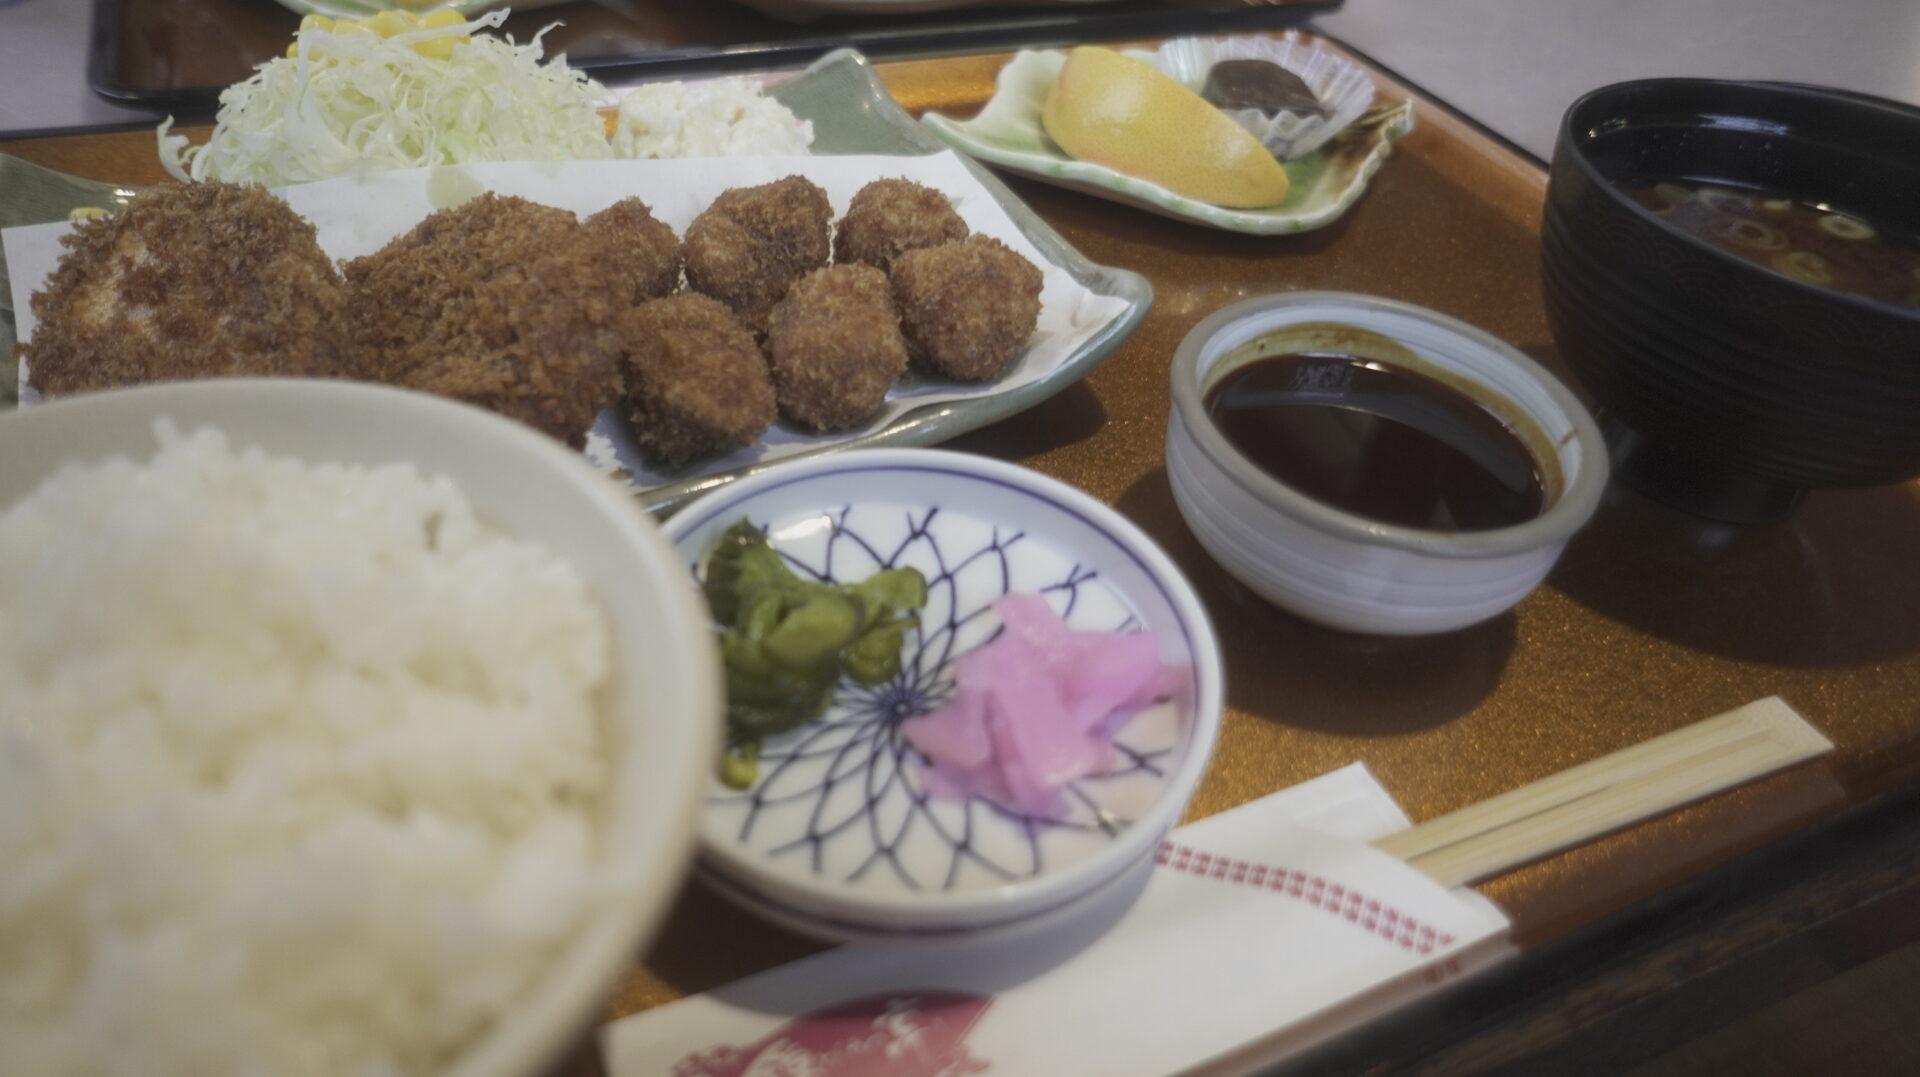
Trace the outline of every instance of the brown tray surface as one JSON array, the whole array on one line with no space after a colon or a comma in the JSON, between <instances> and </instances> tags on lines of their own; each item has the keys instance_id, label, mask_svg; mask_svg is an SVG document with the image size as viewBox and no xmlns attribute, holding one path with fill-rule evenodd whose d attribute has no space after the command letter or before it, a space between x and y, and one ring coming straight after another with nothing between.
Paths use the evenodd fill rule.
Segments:
<instances>
[{"instance_id":1,"label":"brown tray surface","mask_svg":"<svg viewBox=\"0 0 1920 1077\"><path fill-rule=\"evenodd\" d=\"M1308 625L1263 603L1212 563L1177 516L1163 463L1169 359L1179 339L1205 314L1246 295L1305 288L1350 290L1412 301L1475 323L1565 373L1542 312L1537 265L1544 173L1436 104L1381 74L1383 96L1419 99L1419 122L1348 217L1321 232L1259 239L1203 229L1025 180L1010 179L1015 191L1092 260L1147 274L1158 298L1138 332L1086 380L1042 405L951 446L1017 461L1076 484L1131 517L1164 546L1195 583L1225 643L1230 706L1215 759L1188 815L1202 817L1361 759L1416 820L1427 819L1765 695L1781 694L1838 745L1832 755L1499 877L1480 888L1512 914L1522 946L1554 940L1786 834L1802 830L1920 777L1920 484L1815 494L1790 523L1741 533L1698 525L1624 491L1615 491L1545 585L1509 614L1470 630L1423 640L1350 637ZM698 882L688 885L656 944L611 1000L610 1017L716 987L817 948L734 909ZM125 132L0 143L0 150L95 179L134 183L158 181L151 133ZM968 113L985 100L1004 54L879 65L881 76L906 107Z\"/></svg>"}]
</instances>

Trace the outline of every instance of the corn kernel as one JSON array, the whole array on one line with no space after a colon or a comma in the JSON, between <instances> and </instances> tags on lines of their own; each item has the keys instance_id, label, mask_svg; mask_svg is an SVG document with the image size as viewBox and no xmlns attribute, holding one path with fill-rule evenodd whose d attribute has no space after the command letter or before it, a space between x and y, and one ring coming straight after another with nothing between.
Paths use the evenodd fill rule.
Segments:
<instances>
[{"instance_id":1,"label":"corn kernel","mask_svg":"<svg viewBox=\"0 0 1920 1077\"><path fill-rule=\"evenodd\" d=\"M299 27L301 31L315 29L332 30L335 24L335 20L324 15L308 14L302 18Z\"/></svg>"},{"instance_id":2,"label":"corn kernel","mask_svg":"<svg viewBox=\"0 0 1920 1077\"><path fill-rule=\"evenodd\" d=\"M458 12L450 8L442 8L424 15L421 19L421 27L426 28L441 28L466 23L466 18Z\"/></svg>"},{"instance_id":3,"label":"corn kernel","mask_svg":"<svg viewBox=\"0 0 1920 1077\"><path fill-rule=\"evenodd\" d=\"M419 54L427 58L439 60L449 60L453 54L457 41L465 40L464 36L459 37L447 36L413 43L413 49Z\"/></svg>"},{"instance_id":4,"label":"corn kernel","mask_svg":"<svg viewBox=\"0 0 1920 1077\"><path fill-rule=\"evenodd\" d=\"M107 217L109 212L102 207L78 207L71 210L68 215L68 221L73 222Z\"/></svg>"},{"instance_id":5,"label":"corn kernel","mask_svg":"<svg viewBox=\"0 0 1920 1077\"><path fill-rule=\"evenodd\" d=\"M370 34L374 32L364 20L343 20L337 20L332 32L342 35L363 34Z\"/></svg>"},{"instance_id":6,"label":"corn kernel","mask_svg":"<svg viewBox=\"0 0 1920 1077\"><path fill-rule=\"evenodd\" d=\"M413 29L412 21L407 15L395 10L384 10L375 15L369 22L373 31L384 38Z\"/></svg>"}]
</instances>

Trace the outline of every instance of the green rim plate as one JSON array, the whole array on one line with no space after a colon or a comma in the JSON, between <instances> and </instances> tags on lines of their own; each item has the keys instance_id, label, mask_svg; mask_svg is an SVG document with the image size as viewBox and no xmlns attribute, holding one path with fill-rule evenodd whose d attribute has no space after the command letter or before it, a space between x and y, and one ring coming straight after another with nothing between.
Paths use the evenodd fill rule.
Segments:
<instances>
[{"instance_id":1,"label":"green rim plate","mask_svg":"<svg viewBox=\"0 0 1920 1077\"><path fill-rule=\"evenodd\" d=\"M1050 373L1024 386L991 395L930 405L907 412L883 428L836 441L779 460L640 490L636 496L648 508L662 513L733 479L822 453L869 446L918 446L941 442L1016 414L1043 401L1085 376L1135 330L1152 302L1152 286L1138 273L1091 263L984 167L963 155L961 159L1039 251L1089 290L1123 300L1125 309ZM917 155L943 152L947 145L897 105L862 54L845 48L826 55L799 74L771 88L769 94L815 126L815 153ZM0 225L9 226L61 220L75 207L118 204L133 192L49 171L0 155ZM11 312L4 309L4 264L0 264L0 352L10 357L13 338ZM12 402L15 363L4 362L5 402Z\"/></svg>"},{"instance_id":2,"label":"green rim plate","mask_svg":"<svg viewBox=\"0 0 1920 1077\"><path fill-rule=\"evenodd\" d=\"M1029 50L1018 53L999 73L994 95L974 119L962 121L931 113L922 123L965 154L1030 177L1174 218L1228 231L1262 235L1291 234L1323 227L1340 218L1358 199L1391 152L1393 141L1414 129L1414 110L1411 100L1372 108L1320 150L1284 164L1291 184L1286 200L1276 207L1254 210L1227 209L1180 195L1160 186L1104 166L1069 158L1043 133L1040 118L1047 91L1056 79L1067 54L1057 50Z\"/></svg>"}]
</instances>

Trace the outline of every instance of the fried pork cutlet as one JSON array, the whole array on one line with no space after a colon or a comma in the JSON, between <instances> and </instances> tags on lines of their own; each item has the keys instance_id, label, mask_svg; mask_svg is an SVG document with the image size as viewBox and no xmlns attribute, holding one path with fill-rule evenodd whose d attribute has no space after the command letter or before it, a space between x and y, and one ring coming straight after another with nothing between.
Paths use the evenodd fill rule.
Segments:
<instances>
[{"instance_id":1,"label":"fried pork cutlet","mask_svg":"<svg viewBox=\"0 0 1920 1077\"><path fill-rule=\"evenodd\" d=\"M634 436L643 448L671 466L704 455L753 444L776 418L775 394L765 361L752 333L720 302L704 295L686 293L645 303L621 316L620 328L627 345L623 365L626 387L625 400Z\"/></svg>"},{"instance_id":2,"label":"fried pork cutlet","mask_svg":"<svg viewBox=\"0 0 1920 1077\"><path fill-rule=\"evenodd\" d=\"M902 178L889 178L870 182L855 194L834 235L834 258L839 263L860 262L889 271L895 258L906 251L936 245L964 238L970 231L942 192Z\"/></svg>"},{"instance_id":3,"label":"fried pork cutlet","mask_svg":"<svg viewBox=\"0 0 1920 1077\"><path fill-rule=\"evenodd\" d=\"M488 193L455 208L434 213L375 254L352 261L345 268L355 304L354 359L357 376L452 397L508 415L579 448L598 410L619 397L618 358L611 346L615 315L631 305L617 300L579 222L566 210Z\"/></svg>"},{"instance_id":4,"label":"fried pork cutlet","mask_svg":"<svg viewBox=\"0 0 1920 1077\"><path fill-rule=\"evenodd\" d=\"M635 304L670 295L678 288L683 264L680 241L671 227L655 218L646 202L630 196L585 219L587 239L602 251L599 264L625 290L614 297Z\"/></svg>"},{"instance_id":5,"label":"fried pork cutlet","mask_svg":"<svg viewBox=\"0 0 1920 1077\"><path fill-rule=\"evenodd\" d=\"M138 195L116 215L81 223L62 243L68 248L45 288L30 300L37 322L27 354L31 385L49 396L159 380L245 375L329 376L339 373L345 356L347 288L317 243L314 228L278 199L259 188L207 182L158 188Z\"/></svg>"},{"instance_id":6,"label":"fried pork cutlet","mask_svg":"<svg viewBox=\"0 0 1920 1077\"><path fill-rule=\"evenodd\" d=\"M982 381L997 377L1016 354L1021 351L1037 325L1043 276L1035 265L994 238L976 235L963 240L906 252L895 261L891 274L892 294L900 314L902 328L918 364L958 381Z\"/></svg>"},{"instance_id":7,"label":"fried pork cutlet","mask_svg":"<svg viewBox=\"0 0 1920 1077\"><path fill-rule=\"evenodd\" d=\"M687 228L684 246L687 279L691 288L725 303L754 330L765 329L768 313L798 278L828 262L831 207L823 190L801 176L790 176L768 184L725 191Z\"/></svg>"},{"instance_id":8,"label":"fried pork cutlet","mask_svg":"<svg viewBox=\"0 0 1920 1077\"><path fill-rule=\"evenodd\" d=\"M799 280L769 315L768 354L776 397L782 413L800 424L820 430L840 430L857 426L881 407L888 390L907 366L907 351L889 295L886 275L868 265L845 265L816 270Z\"/></svg>"}]
</instances>

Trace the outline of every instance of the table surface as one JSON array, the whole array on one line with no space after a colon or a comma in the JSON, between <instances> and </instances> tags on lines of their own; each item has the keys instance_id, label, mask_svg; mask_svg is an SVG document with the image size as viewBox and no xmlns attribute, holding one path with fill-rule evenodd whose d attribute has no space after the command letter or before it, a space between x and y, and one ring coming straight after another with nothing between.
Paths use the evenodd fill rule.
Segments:
<instances>
[{"instance_id":1,"label":"table surface","mask_svg":"<svg viewBox=\"0 0 1920 1077\"><path fill-rule=\"evenodd\" d=\"M1143 328L1090 379L1040 408L962 439L955 447L1010 457L1072 481L1141 522L1195 580L1229 648L1230 715L1221 753L1192 810L1199 816L1361 758L1419 821L1766 694L1782 694L1840 745L1835 755L1493 880L1481 888L1511 912L1522 945L1545 946L1761 847L1920 778L1920 579L1920 485L1816 494L1788 524L1743 532L1701 526L1618 491L1547 583L1513 613L1469 631L1419 641L1349 637L1314 628L1266 606L1218 571L1177 518L1160 458L1166 417L1165 365L1176 341L1203 315L1244 294L1309 286L1388 294L1471 319L1554 367L1559 361L1540 308L1535 239L1544 177L1440 110L1431 109L1348 220L1317 234L1262 240L1203 231L1020 180L1015 191L1094 261L1139 269L1153 277L1158 301ZM675 912L680 937L667 937L612 1004L616 1014L710 987L811 947L731 911L694 886ZM129 184L159 180L149 133L0 142L0 149L70 172ZM986 95L998 58L882 65L885 80L908 108L963 110ZM1355 250L1392 253L1357 260Z\"/></svg>"},{"instance_id":2,"label":"table surface","mask_svg":"<svg viewBox=\"0 0 1920 1077\"><path fill-rule=\"evenodd\" d=\"M1318 20L1317 26L1345 40L1538 157L1549 158L1558 121L1567 105L1590 89L1625 79L1666 76L1757 78L1825 84L1920 104L1920 4L1912 0L1681 0L1447 0L1349 0L1341 11Z\"/></svg>"}]
</instances>

